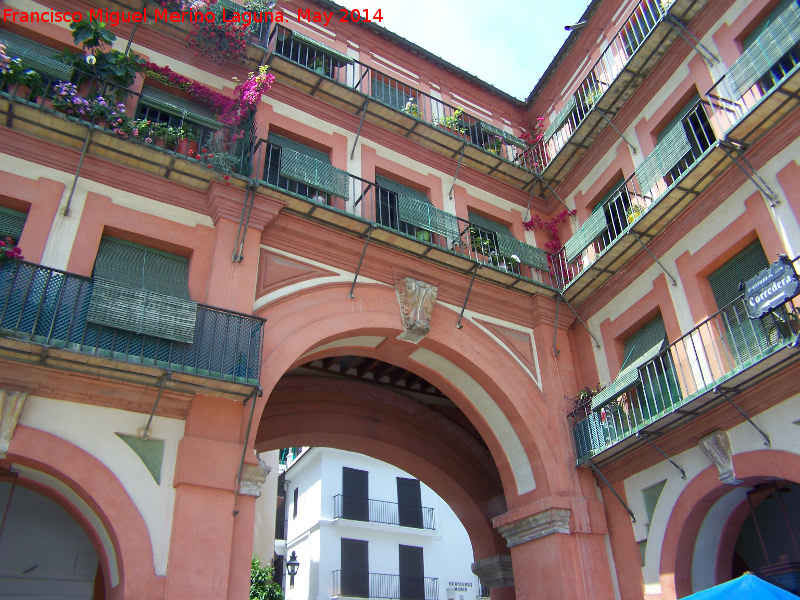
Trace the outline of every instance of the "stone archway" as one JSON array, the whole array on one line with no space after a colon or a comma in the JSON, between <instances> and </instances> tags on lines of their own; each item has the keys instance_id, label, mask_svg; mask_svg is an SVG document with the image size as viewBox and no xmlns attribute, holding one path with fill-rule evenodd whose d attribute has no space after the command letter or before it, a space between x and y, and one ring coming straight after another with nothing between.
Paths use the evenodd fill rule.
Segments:
<instances>
[{"instance_id":1,"label":"stone archway","mask_svg":"<svg viewBox=\"0 0 800 600\"><path fill-rule=\"evenodd\" d=\"M732 557L732 545L735 541L732 531L737 533L746 514L740 498L731 496L732 486L721 483L717 467L709 467L699 474L687 485L674 506L668 522L663 543L660 563L662 598L680 598L693 593L692 568L699 534L711 539L712 552L706 558L709 567L715 574L717 584L725 574L722 565ZM741 488L746 489L767 479L783 479L794 482L800 482L800 457L784 451L760 450L732 456L736 477L742 481ZM703 527L704 522L718 501L728 496L733 498L730 517L719 521L716 527Z\"/></svg>"}]
</instances>

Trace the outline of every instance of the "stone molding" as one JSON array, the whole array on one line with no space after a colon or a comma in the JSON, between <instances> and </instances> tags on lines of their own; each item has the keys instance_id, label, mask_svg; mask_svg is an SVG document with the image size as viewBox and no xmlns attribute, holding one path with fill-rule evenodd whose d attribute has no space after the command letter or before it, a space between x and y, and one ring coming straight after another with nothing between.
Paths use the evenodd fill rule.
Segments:
<instances>
[{"instance_id":1,"label":"stone molding","mask_svg":"<svg viewBox=\"0 0 800 600\"><path fill-rule=\"evenodd\" d=\"M430 320L432 311L435 304L439 287L408 277L399 280L395 286L397 298L400 308L400 312L404 330L396 339L416 344L426 337L430 330Z\"/></svg>"},{"instance_id":2,"label":"stone molding","mask_svg":"<svg viewBox=\"0 0 800 600\"><path fill-rule=\"evenodd\" d=\"M472 572L479 577L481 584L489 589L514 586L514 579L511 554L500 554L488 558L477 561L471 565Z\"/></svg>"},{"instance_id":3,"label":"stone molding","mask_svg":"<svg viewBox=\"0 0 800 600\"><path fill-rule=\"evenodd\" d=\"M737 485L743 482L737 479L734 470L731 447L729 438L726 432L718 430L700 439L699 445L704 454L712 461L719 471L719 478L721 482L730 485Z\"/></svg>"},{"instance_id":4,"label":"stone molding","mask_svg":"<svg viewBox=\"0 0 800 600\"><path fill-rule=\"evenodd\" d=\"M238 493L244 495L256 497L260 497L262 487L271 469L259 457L258 464L254 464L244 463Z\"/></svg>"},{"instance_id":5,"label":"stone molding","mask_svg":"<svg viewBox=\"0 0 800 600\"><path fill-rule=\"evenodd\" d=\"M29 393L28 391L20 391L16 390L0 389L0 458L5 458L22 410Z\"/></svg>"},{"instance_id":6,"label":"stone molding","mask_svg":"<svg viewBox=\"0 0 800 600\"><path fill-rule=\"evenodd\" d=\"M499 527L498 531L505 539L509 548L553 534L558 533L570 534L569 522L571 513L570 509L558 508L550 508L534 515L506 525Z\"/></svg>"}]
</instances>

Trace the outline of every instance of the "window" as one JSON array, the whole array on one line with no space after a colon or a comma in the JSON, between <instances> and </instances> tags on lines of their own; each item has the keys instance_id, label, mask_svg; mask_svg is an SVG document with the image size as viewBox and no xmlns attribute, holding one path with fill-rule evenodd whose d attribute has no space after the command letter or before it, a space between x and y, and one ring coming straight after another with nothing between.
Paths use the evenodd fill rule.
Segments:
<instances>
[{"instance_id":1,"label":"window","mask_svg":"<svg viewBox=\"0 0 800 600\"><path fill-rule=\"evenodd\" d=\"M469 220L470 244L473 251L485 257L487 262L502 269L518 272L519 262L503 252L505 248L504 239L514 239L510 231L509 227L477 214L470 212L468 214Z\"/></svg>"},{"instance_id":2,"label":"window","mask_svg":"<svg viewBox=\"0 0 800 600\"><path fill-rule=\"evenodd\" d=\"M413 116L419 116L419 111L417 98L418 94L417 90L405 85L378 72L374 72L371 81L370 95L380 102L396 110L407 112ZM412 105L416 108L416 112L412 109Z\"/></svg>"},{"instance_id":3,"label":"window","mask_svg":"<svg viewBox=\"0 0 800 600\"><path fill-rule=\"evenodd\" d=\"M299 490L296 486L293 491L293 518L296 518L298 514L298 504Z\"/></svg>"},{"instance_id":4,"label":"window","mask_svg":"<svg viewBox=\"0 0 800 600\"><path fill-rule=\"evenodd\" d=\"M759 272L769 266L769 262L758 239L751 244L721 267L708 276L709 284L720 312L718 316L726 335L731 357L738 365L757 359L772 345L780 340L779 321L774 314L768 314L758 319L750 319L747 315L744 303L740 298L742 294L739 284L753 277Z\"/></svg>"},{"instance_id":5,"label":"window","mask_svg":"<svg viewBox=\"0 0 800 600\"><path fill-rule=\"evenodd\" d=\"M216 120L215 116L210 110L202 106L152 87L145 86L142 91L141 99L137 109L137 118L167 124L173 127L181 127L195 136L200 146L212 147L213 133L221 129L223 125Z\"/></svg>"},{"instance_id":6,"label":"window","mask_svg":"<svg viewBox=\"0 0 800 600\"><path fill-rule=\"evenodd\" d=\"M265 178L268 184L322 204L331 204L331 196L348 198L349 177L347 172L332 167L328 154L275 134L270 133L268 137L267 154L265 169Z\"/></svg>"},{"instance_id":7,"label":"window","mask_svg":"<svg viewBox=\"0 0 800 600\"><path fill-rule=\"evenodd\" d=\"M405 600L425 600L424 569L423 548L403 545L399 545L399 559L400 599Z\"/></svg>"},{"instance_id":8,"label":"window","mask_svg":"<svg viewBox=\"0 0 800 600\"><path fill-rule=\"evenodd\" d=\"M343 496L342 514L343 518L362 521L370 521L369 508L369 499L368 472L351 468L343 467L343 480L342 484Z\"/></svg>"},{"instance_id":9,"label":"window","mask_svg":"<svg viewBox=\"0 0 800 600\"><path fill-rule=\"evenodd\" d=\"M612 243L628 226L627 215L631 206L631 199L623 177L611 189L600 201L595 207L593 211L602 211L605 218L606 225L606 229L600 240L601 250Z\"/></svg>"},{"instance_id":10,"label":"window","mask_svg":"<svg viewBox=\"0 0 800 600\"><path fill-rule=\"evenodd\" d=\"M188 259L140 245L109 237L102 237L94 267L94 280L87 318L89 322L112 327L145 335L188 343L193 342L197 309L197 304L191 301L188 289Z\"/></svg>"},{"instance_id":11,"label":"window","mask_svg":"<svg viewBox=\"0 0 800 600\"><path fill-rule=\"evenodd\" d=\"M423 522L420 481L416 479L397 477L398 514L400 526L423 528Z\"/></svg>"},{"instance_id":12,"label":"window","mask_svg":"<svg viewBox=\"0 0 800 600\"><path fill-rule=\"evenodd\" d=\"M5 238L9 237L17 243L20 239L28 214L6 208L0 206L0 240L4 240Z\"/></svg>"},{"instance_id":13,"label":"window","mask_svg":"<svg viewBox=\"0 0 800 600\"><path fill-rule=\"evenodd\" d=\"M797 0L784 0L743 43L744 51L743 56L751 57L753 63L757 59L763 73L758 80L761 90L765 93L777 85L800 61L800 33L797 28L800 23L800 5Z\"/></svg>"},{"instance_id":14,"label":"window","mask_svg":"<svg viewBox=\"0 0 800 600\"><path fill-rule=\"evenodd\" d=\"M660 150L663 156L663 150L670 151L673 147L676 151L675 160L667 178L667 183L671 184L693 165L708 148L716 141L716 137L707 115L704 104L700 100L699 95L695 95L673 121L659 134L657 147L654 153Z\"/></svg>"},{"instance_id":15,"label":"window","mask_svg":"<svg viewBox=\"0 0 800 600\"><path fill-rule=\"evenodd\" d=\"M61 52L5 30L0 32L0 43L5 44L8 57L19 58L24 66L38 72L42 77L43 82L46 86L62 80L69 81L72 77L74 69L56 58Z\"/></svg>"},{"instance_id":16,"label":"window","mask_svg":"<svg viewBox=\"0 0 800 600\"><path fill-rule=\"evenodd\" d=\"M353 63L353 59L333 49L326 45L291 30L282 29L278 32L275 53L287 59L304 66L322 75L333 78L338 75L338 69Z\"/></svg>"},{"instance_id":17,"label":"window","mask_svg":"<svg viewBox=\"0 0 800 600\"><path fill-rule=\"evenodd\" d=\"M424 237L423 232L416 226L401 219L399 204L402 204L404 199L409 199L413 201L431 204L426 194L380 176L376 176L377 193L376 212L376 222L382 225L411 236L416 236L420 232L420 238Z\"/></svg>"},{"instance_id":18,"label":"window","mask_svg":"<svg viewBox=\"0 0 800 600\"><path fill-rule=\"evenodd\" d=\"M341 538L341 581L340 592L342 596L346 596L366 598L370 597L368 541Z\"/></svg>"}]
</instances>

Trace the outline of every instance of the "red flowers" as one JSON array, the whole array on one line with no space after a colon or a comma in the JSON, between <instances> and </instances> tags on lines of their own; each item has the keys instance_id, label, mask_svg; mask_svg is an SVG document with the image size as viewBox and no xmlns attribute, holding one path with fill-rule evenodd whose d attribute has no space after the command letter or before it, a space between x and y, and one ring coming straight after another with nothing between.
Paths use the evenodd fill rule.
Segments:
<instances>
[{"instance_id":1,"label":"red flowers","mask_svg":"<svg viewBox=\"0 0 800 600\"><path fill-rule=\"evenodd\" d=\"M6 260L23 260L24 258L21 253L21 249L16 246L12 238L6 237L4 240L0 241L0 264Z\"/></svg>"}]
</instances>

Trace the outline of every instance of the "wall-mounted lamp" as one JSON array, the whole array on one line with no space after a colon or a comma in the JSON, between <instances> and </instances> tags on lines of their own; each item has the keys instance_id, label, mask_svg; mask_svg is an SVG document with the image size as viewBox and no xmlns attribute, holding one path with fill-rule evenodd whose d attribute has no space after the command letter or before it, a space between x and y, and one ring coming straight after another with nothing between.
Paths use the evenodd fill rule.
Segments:
<instances>
[{"instance_id":1,"label":"wall-mounted lamp","mask_svg":"<svg viewBox=\"0 0 800 600\"><path fill-rule=\"evenodd\" d=\"M586 21L582 21L580 22L572 25L568 25L563 28L567 31L571 31L579 29L585 26L587 23Z\"/></svg>"},{"instance_id":2,"label":"wall-mounted lamp","mask_svg":"<svg viewBox=\"0 0 800 600\"><path fill-rule=\"evenodd\" d=\"M289 558L286 562L286 566L287 572L290 578L290 587L294 587L294 578L298 571L299 565L300 564L295 551L292 552Z\"/></svg>"}]
</instances>

